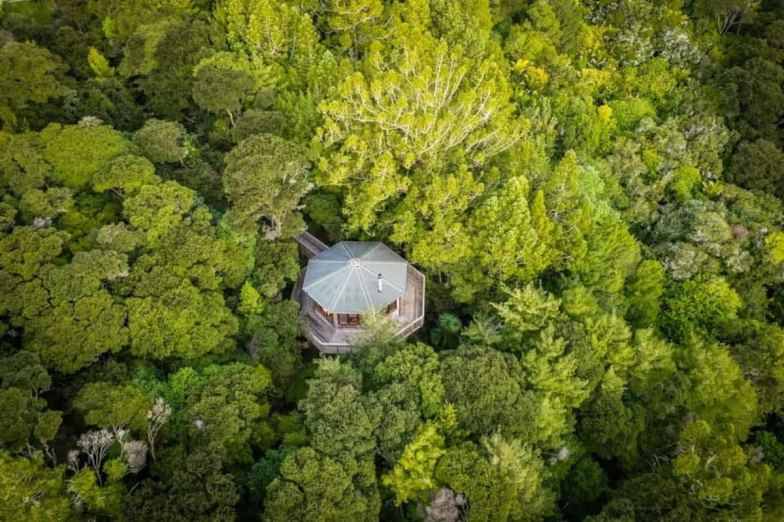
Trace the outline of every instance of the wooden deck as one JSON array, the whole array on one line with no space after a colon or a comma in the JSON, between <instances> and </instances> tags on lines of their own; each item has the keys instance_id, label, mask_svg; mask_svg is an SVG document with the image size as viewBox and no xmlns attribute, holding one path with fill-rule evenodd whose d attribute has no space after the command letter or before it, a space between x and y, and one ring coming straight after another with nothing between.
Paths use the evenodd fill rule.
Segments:
<instances>
[{"instance_id":1,"label":"wooden deck","mask_svg":"<svg viewBox=\"0 0 784 522\"><path fill-rule=\"evenodd\" d=\"M308 232L304 232L296 237L294 238L297 243L300 251L307 259L313 257L323 251L328 249L328 246L322 242L317 238Z\"/></svg>"},{"instance_id":2,"label":"wooden deck","mask_svg":"<svg viewBox=\"0 0 784 522\"><path fill-rule=\"evenodd\" d=\"M305 274L305 268L300 273L292 293L292 298L300 303L300 316L303 321L305 336L319 349L322 354L337 354L350 352L356 336L361 331L361 327L335 327L323 316L317 312L315 302L307 293L302 291L302 285ZM423 326L424 318L425 276L412 266L408 264L406 293L401 297L398 315L393 319L397 327L397 336L406 337Z\"/></svg>"}]
</instances>

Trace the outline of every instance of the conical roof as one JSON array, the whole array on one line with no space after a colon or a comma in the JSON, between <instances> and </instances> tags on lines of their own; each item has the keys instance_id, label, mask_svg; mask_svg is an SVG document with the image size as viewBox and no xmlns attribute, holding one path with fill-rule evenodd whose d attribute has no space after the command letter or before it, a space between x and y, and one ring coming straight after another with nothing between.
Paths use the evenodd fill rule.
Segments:
<instances>
[{"instance_id":1,"label":"conical roof","mask_svg":"<svg viewBox=\"0 0 784 522\"><path fill-rule=\"evenodd\" d=\"M373 242L343 241L320 253L309 260L303 284L303 290L319 304L329 312L347 314L362 314L371 309L380 309L405 294L408 262L382 243Z\"/></svg>"}]
</instances>

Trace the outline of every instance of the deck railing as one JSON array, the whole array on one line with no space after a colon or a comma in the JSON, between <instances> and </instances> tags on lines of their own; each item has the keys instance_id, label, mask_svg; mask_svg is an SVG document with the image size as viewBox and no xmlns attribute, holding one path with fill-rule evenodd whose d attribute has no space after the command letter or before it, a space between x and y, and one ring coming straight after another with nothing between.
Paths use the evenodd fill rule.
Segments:
<instances>
[{"instance_id":1,"label":"deck railing","mask_svg":"<svg viewBox=\"0 0 784 522\"><path fill-rule=\"evenodd\" d=\"M305 336L324 354L338 354L350 352L352 348L352 342L347 332L328 323L315 309L315 302L301 289L306 270L302 270L294 286L291 297L300 303L301 307L300 316L304 321ZM408 282L407 295L401 299L399 323L400 327L395 334L400 337L406 337L423 326L425 305L425 287L426 283L424 275L410 264L408 270ZM295 238L303 255L311 258L329 247L310 234L306 232Z\"/></svg>"}]
</instances>

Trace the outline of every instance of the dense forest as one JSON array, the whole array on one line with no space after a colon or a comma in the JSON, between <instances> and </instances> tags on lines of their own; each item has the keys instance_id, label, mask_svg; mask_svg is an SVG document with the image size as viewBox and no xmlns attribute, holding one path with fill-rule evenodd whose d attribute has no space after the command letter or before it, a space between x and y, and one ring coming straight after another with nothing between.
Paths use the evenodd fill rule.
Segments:
<instances>
[{"instance_id":1,"label":"dense forest","mask_svg":"<svg viewBox=\"0 0 784 522\"><path fill-rule=\"evenodd\" d=\"M7 521L458 521L784 521L784 2L774 0L8 0L0 10L0 520ZM338 357L322 356L304 339L291 287L303 265L293 238L306 229L329 244L344 239L384 241L428 277L426 326L405 341L395 336L382 318L370 322L355 352Z\"/></svg>"}]
</instances>

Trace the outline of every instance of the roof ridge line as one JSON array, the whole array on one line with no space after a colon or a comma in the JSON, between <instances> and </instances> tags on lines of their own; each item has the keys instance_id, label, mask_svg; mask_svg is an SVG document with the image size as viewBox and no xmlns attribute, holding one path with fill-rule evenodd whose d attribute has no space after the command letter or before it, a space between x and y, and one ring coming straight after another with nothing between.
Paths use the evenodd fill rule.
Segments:
<instances>
[{"instance_id":1,"label":"roof ridge line","mask_svg":"<svg viewBox=\"0 0 784 522\"><path fill-rule=\"evenodd\" d=\"M347 285L353 271L349 269L349 275L344 279L343 283L333 299L330 304L329 310L334 309L334 306L342 295Z\"/></svg>"},{"instance_id":2,"label":"roof ridge line","mask_svg":"<svg viewBox=\"0 0 784 522\"><path fill-rule=\"evenodd\" d=\"M347 267L343 267L328 274L323 276L315 281L313 281L306 286L303 285L303 290L308 290L330 278L331 278L343 271Z\"/></svg>"},{"instance_id":3,"label":"roof ridge line","mask_svg":"<svg viewBox=\"0 0 784 522\"><path fill-rule=\"evenodd\" d=\"M376 242L376 245L371 248L364 253L361 257L363 258L371 253L384 244L381 242Z\"/></svg>"},{"instance_id":4,"label":"roof ridge line","mask_svg":"<svg viewBox=\"0 0 784 522\"><path fill-rule=\"evenodd\" d=\"M359 278L360 288L362 289L363 297L365 298L367 307L370 308L375 308L370 298L369 293L364 281L361 276L357 272L357 277ZM367 270L367 267L361 266L362 269Z\"/></svg>"},{"instance_id":5,"label":"roof ridge line","mask_svg":"<svg viewBox=\"0 0 784 522\"><path fill-rule=\"evenodd\" d=\"M346 251L350 258L356 257L354 253L345 245L346 241L342 241L337 244L340 246Z\"/></svg>"}]
</instances>

